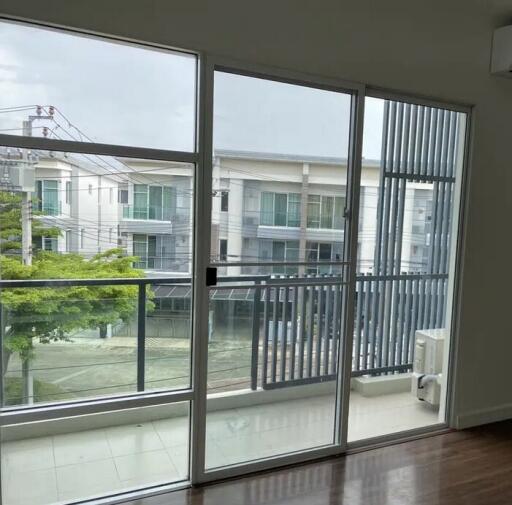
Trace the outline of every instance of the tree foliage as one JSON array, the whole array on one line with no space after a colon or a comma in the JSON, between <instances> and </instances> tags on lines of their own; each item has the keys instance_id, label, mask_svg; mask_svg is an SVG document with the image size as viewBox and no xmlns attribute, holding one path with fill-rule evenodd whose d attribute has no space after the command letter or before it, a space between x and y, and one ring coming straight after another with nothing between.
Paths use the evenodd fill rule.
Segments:
<instances>
[{"instance_id":1,"label":"tree foliage","mask_svg":"<svg viewBox=\"0 0 512 505\"><path fill-rule=\"evenodd\" d=\"M22 201L21 197L18 193L6 191L0 191L0 254L21 254L21 209ZM44 224L42 220L36 218L32 220L32 240L44 237L58 237L61 231L56 227L50 227ZM35 213L36 215L41 213Z\"/></svg>"},{"instance_id":2,"label":"tree foliage","mask_svg":"<svg viewBox=\"0 0 512 505\"><path fill-rule=\"evenodd\" d=\"M74 331L88 329L100 329L100 335L106 335L106 325L128 320L136 311L138 287L133 285L89 286L24 288L13 288L3 289L0 296L4 328L4 354L18 353L23 361L32 358L34 338L43 343L69 340ZM16 254L21 245L21 230L20 197L12 193L0 192L0 273L4 280L131 278L144 276L142 271L131 266L138 258L126 256L122 249L112 249L87 259L77 254L60 254L53 252L35 251L31 266L22 264L20 253ZM60 230L46 227L37 219L33 219L32 229L34 236L57 236Z\"/></svg>"}]
</instances>

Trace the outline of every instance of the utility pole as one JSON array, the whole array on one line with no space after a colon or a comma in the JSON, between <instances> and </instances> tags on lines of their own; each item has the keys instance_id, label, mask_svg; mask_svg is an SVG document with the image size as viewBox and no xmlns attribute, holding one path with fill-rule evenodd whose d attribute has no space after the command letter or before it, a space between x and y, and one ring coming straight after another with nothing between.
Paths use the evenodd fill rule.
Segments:
<instances>
[{"instance_id":1,"label":"utility pole","mask_svg":"<svg viewBox=\"0 0 512 505\"><path fill-rule=\"evenodd\" d=\"M31 191L27 191L26 188L22 188L21 195L22 199L21 204L22 251L22 258L23 264L30 266L32 263L32 196ZM23 392L23 402L27 404L34 404L34 382L29 359L22 360ZM23 136L31 137L33 132L33 122L37 120L52 120L54 113L54 107L50 105L48 114L43 114L43 110L41 106L37 106L35 115L29 115L27 120L23 121ZM23 148L22 153L24 164L27 168L30 162L28 150ZM48 129L44 126L42 135L46 137L48 133Z\"/></svg>"},{"instance_id":2,"label":"utility pole","mask_svg":"<svg viewBox=\"0 0 512 505\"><path fill-rule=\"evenodd\" d=\"M22 241L22 260L24 264L30 266L32 262L32 197L31 192L22 190L21 215ZM52 120L54 116L54 106L49 106L48 114L43 114L43 107L37 106L35 115L29 115L27 120L23 121L23 136L32 136L33 128L33 122L37 120ZM27 149L23 149L23 159L26 165L29 162ZM48 133L48 129L43 127L43 135L46 137Z\"/></svg>"}]
</instances>

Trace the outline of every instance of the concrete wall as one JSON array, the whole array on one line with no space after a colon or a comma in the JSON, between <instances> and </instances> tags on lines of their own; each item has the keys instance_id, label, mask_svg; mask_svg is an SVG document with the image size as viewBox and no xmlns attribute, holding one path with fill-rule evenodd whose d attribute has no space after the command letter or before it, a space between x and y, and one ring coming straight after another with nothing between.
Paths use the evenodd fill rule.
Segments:
<instances>
[{"instance_id":1,"label":"concrete wall","mask_svg":"<svg viewBox=\"0 0 512 505\"><path fill-rule=\"evenodd\" d=\"M512 4L504 0L433 0L429 2L394 0L379 2L372 0L282 0L278 2L241 2L237 0L203 0L151 1L122 0L75 2L64 0L3 0L1 10L5 13L161 43L205 50L242 60L366 82L376 86L475 104L474 143L462 300L455 404L457 425L467 425L512 416L512 393L507 376L512 354L509 296L512 274L508 268L512 236L507 232L512 208L512 181L510 135L512 112L512 81L492 77L489 72L492 29L512 22Z\"/></svg>"}]
</instances>

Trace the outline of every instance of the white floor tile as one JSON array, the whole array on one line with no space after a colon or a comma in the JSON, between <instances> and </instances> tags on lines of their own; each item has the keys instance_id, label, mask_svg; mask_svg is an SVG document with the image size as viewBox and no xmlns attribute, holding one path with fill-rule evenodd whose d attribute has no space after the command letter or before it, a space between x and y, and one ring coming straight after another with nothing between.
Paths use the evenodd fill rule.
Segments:
<instances>
[{"instance_id":1,"label":"white floor tile","mask_svg":"<svg viewBox=\"0 0 512 505\"><path fill-rule=\"evenodd\" d=\"M69 465L110 458L112 455L104 430L92 430L76 433L53 436L54 451L56 466L60 466Z\"/></svg>"},{"instance_id":2,"label":"white floor tile","mask_svg":"<svg viewBox=\"0 0 512 505\"><path fill-rule=\"evenodd\" d=\"M84 499L105 494L109 494L120 490L122 485L118 477L113 459L107 459L63 466L56 469L58 493L61 500Z\"/></svg>"},{"instance_id":3,"label":"white floor tile","mask_svg":"<svg viewBox=\"0 0 512 505\"><path fill-rule=\"evenodd\" d=\"M55 468L38 470L14 472L15 471L8 471L2 474L2 491L3 505L44 505L55 504L59 500L56 481Z\"/></svg>"},{"instance_id":4,"label":"white floor tile","mask_svg":"<svg viewBox=\"0 0 512 505\"><path fill-rule=\"evenodd\" d=\"M118 456L156 450L164 448L163 442L155 430L152 423L145 423L147 424L126 425L105 429L107 440L113 456Z\"/></svg>"},{"instance_id":5,"label":"white floor tile","mask_svg":"<svg viewBox=\"0 0 512 505\"><path fill-rule=\"evenodd\" d=\"M115 463L120 480L124 482L128 481L132 482L152 484L158 482L169 482L176 481L178 476L178 472L166 450L160 450L126 455L113 458Z\"/></svg>"},{"instance_id":6,"label":"white floor tile","mask_svg":"<svg viewBox=\"0 0 512 505\"><path fill-rule=\"evenodd\" d=\"M41 437L30 439L3 443L1 448L2 464L2 470L9 471L28 471L52 468L55 466L52 437Z\"/></svg>"},{"instance_id":7,"label":"white floor tile","mask_svg":"<svg viewBox=\"0 0 512 505\"><path fill-rule=\"evenodd\" d=\"M188 443L189 431L189 417L178 417L176 418L172 418L161 420L153 421L153 426L160 439L165 447L170 447L183 444Z\"/></svg>"},{"instance_id":8,"label":"white floor tile","mask_svg":"<svg viewBox=\"0 0 512 505\"><path fill-rule=\"evenodd\" d=\"M173 464L177 471L178 476L180 480L184 480L188 478L189 474L189 447L188 443L179 445L175 445L171 447L165 448Z\"/></svg>"}]
</instances>

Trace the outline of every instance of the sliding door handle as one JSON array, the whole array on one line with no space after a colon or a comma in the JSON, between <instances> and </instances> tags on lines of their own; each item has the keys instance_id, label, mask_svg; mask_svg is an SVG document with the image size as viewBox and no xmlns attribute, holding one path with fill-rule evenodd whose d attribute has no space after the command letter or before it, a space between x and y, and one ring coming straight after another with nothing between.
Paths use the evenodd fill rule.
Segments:
<instances>
[{"instance_id":1,"label":"sliding door handle","mask_svg":"<svg viewBox=\"0 0 512 505\"><path fill-rule=\"evenodd\" d=\"M213 286L217 285L217 268L213 267L207 267L206 270L206 286Z\"/></svg>"}]
</instances>

